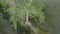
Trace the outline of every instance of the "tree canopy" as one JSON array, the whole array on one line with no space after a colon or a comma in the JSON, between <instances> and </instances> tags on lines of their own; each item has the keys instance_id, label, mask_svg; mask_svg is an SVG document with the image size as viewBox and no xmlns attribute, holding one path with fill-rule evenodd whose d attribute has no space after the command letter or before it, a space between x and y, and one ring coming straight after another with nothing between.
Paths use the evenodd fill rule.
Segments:
<instances>
[{"instance_id":1,"label":"tree canopy","mask_svg":"<svg viewBox=\"0 0 60 34\"><path fill-rule=\"evenodd\" d=\"M42 0L0 0L0 2L2 5L4 11L0 11L8 18L6 19L10 19L8 20L12 22L12 26L14 30L18 31L18 27L21 27L19 28L21 31L21 28L26 28L26 32L28 28L30 31L30 29L36 34L38 33L36 32L40 32L40 27L39 27L41 23L44 23L45 15L44 16L44 11L43 10L45 9L43 9L45 6Z\"/></svg>"}]
</instances>

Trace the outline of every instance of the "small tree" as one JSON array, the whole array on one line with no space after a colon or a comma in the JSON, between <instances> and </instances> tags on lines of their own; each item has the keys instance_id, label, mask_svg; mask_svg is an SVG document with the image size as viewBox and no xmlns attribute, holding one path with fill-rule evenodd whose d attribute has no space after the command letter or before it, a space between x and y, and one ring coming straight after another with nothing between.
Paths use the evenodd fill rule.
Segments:
<instances>
[{"instance_id":1,"label":"small tree","mask_svg":"<svg viewBox=\"0 0 60 34\"><path fill-rule=\"evenodd\" d=\"M43 0L7 0L7 3L5 4L10 4L8 6L10 7L6 9L8 10L5 11L9 12L10 16L10 20L13 24L12 25L15 31L16 29L17 31L17 26L18 28L17 23L21 26L26 28L30 28L35 34L38 34L36 29L34 28L40 26L40 23L43 23L45 18L44 13L42 10L43 10L44 5L42 1Z\"/></svg>"}]
</instances>

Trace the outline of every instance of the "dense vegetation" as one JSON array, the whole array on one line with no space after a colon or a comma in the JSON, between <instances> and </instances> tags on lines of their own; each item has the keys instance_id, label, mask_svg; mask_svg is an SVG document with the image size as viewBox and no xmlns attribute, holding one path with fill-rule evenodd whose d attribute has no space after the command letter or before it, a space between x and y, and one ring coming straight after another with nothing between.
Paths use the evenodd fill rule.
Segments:
<instances>
[{"instance_id":1,"label":"dense vegetation","mask_svg":"<svg viewBox=\"0 0 60 34\"><path fill-rule=\"evenodd\" d=\"M15 31L16 31L21 34L44 34L42 33L43 31L41 29L40 24L43 23L44 23L45 17L44 10L45 12L44 8L45 10L45 6L42 0L0 0L0 11L3 15L3 18L11 22L11 26L14 30Z\"/></svg>"}]
</instances>

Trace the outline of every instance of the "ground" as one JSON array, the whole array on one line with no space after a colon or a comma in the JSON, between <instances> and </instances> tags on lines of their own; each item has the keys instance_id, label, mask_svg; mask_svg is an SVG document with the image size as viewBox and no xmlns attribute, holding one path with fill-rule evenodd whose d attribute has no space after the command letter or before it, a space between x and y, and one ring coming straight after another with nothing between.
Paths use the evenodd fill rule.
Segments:
<instances>
[{"instance_id":1,"label":"ground","mask_svg":"<svg viewBox=\"0 0 60 34\"><path fill-rule=\"evenodd\" d=\"M60 34L60 0L44 0L45 3L47 7L47 17L45 25L47 27L45 27L48 32L51 32L51 34Z\"/></svg>"}]
</instances>

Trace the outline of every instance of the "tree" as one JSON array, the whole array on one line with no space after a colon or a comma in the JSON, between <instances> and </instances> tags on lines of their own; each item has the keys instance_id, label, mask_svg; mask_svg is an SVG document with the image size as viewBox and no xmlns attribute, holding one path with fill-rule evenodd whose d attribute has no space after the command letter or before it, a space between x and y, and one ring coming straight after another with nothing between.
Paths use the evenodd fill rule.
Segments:
<instances>
[{"instance_id":1,"label":"tree","mask_svg":"<svg viewBox=\"0 0 60 34\"><path fill-rule=\"evenodd\" d=\"M38 34L37 30L35 28L38 28L39 29L40 23L43 23L44 22L45 16L44 16L44 12L42 11L44 6L45 7L43 3L42 0L5 0L6 3L6 6L4 6L6 11L5 12L9 12L7 14L10 14L10 18L9 19L12 22L12 26L14 28L14 30L16 30L17 31L18 28L18 25L22 27L27 29L30 28L35 34ZM6 10L6 6L8 6ZM3 4L4 5L4 3ZM17 24L19 24L17 25ZM6 1L7 1L7 2ZM20 29L20 28L19 29Z\"/></svg>"}]
</instances>

